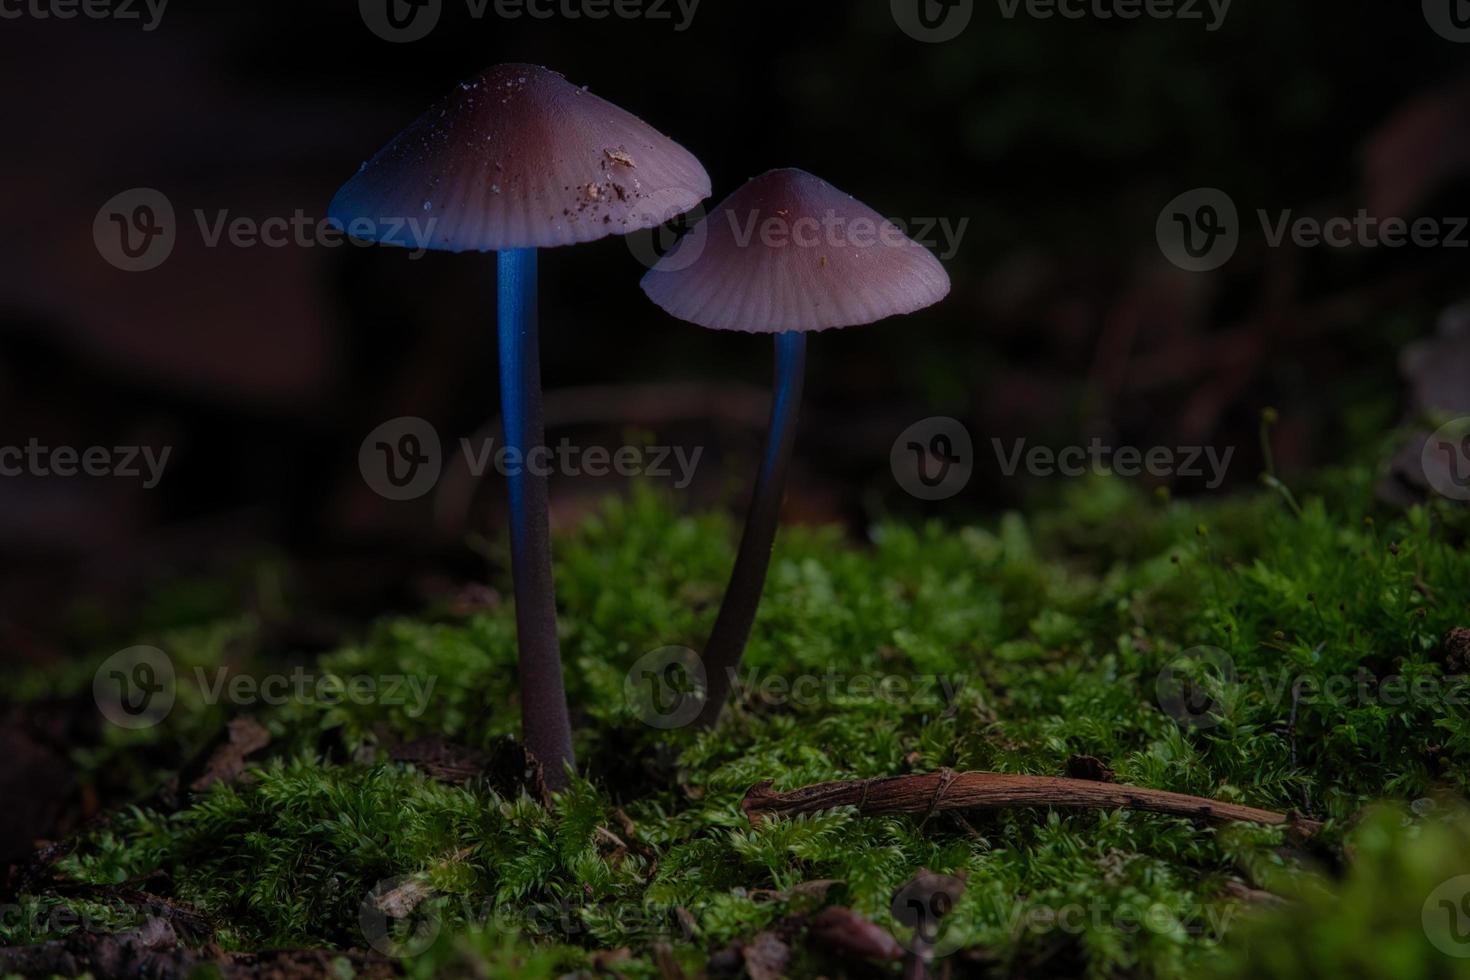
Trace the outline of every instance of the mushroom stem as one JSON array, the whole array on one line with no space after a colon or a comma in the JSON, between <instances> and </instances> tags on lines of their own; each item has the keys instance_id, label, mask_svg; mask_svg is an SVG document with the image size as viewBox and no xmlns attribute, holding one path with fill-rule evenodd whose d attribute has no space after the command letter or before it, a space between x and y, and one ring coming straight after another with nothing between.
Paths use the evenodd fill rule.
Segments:
<instances>
[{"instance_id":1,"label":"mushroom stem","mask_svg":"<svg viewBox=\"0 0 1470 980\"><path fill-rule=\"evenodd\" d=\"M805 370L807 337L801 331L788 331L775 334L775 372L770 424L757 481L749 507L745 527L731 578L702 658L706 677L706 698L695 724L705 728L714 726L729 695L756 614L770 561L788 467L794 445Z\"/></svg>"},{"instance_id":2,"label":"mushroom stem","mask_svg":"<svg viewBox=\"0 0 1470 980\"><path fill-rule=\"evenodd\" d=\"M555 791L567 786L567 769L575 765L559 648L549 532L547 480L543 469L529 465L533 454L545 453L539 354L537 290L537 249L531 248L498 252L498 336L504 436L508 457L521 463L507 475L510 513L511 550L518 642L523 727L526 750L542 765L547 786Z\"/></svg>"}]
</instances>

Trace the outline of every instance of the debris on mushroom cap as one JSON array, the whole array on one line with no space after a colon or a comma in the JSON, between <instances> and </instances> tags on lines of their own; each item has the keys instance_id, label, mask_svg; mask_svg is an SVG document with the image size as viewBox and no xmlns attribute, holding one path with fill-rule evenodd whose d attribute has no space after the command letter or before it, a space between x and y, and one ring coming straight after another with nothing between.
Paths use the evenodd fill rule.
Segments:
<instances>
[{"instance_id":1,"label":"debris on mushroom cap","mask_svg":"<svg viewBox=\"0 0 1470 980\"><path fill-rule=\"evenodd\" d=\"M893 222L817 177L798 169L781 169L756 177L728 198L660 260L641 283L647 296L672 315L708 328L767 333L818 330L864 324L923 309L946 297L951 283L942 265L927 249L905 236Z\"/></svg>"},{"instance_id":2,"label":"debris on mushroom cap","mask_svg":"<svg viewBox=\"0 0 1470 980\"><path fill-rule=\"evenodd\" d=\"M357 237L416 248L459 251L561 246L656 226L692 208L711 194L709 177L694 155L634 116L539 66L499 65L458 86L390 142L338 191L329 208L330 220Z\"/></svg>"}]
</instances>

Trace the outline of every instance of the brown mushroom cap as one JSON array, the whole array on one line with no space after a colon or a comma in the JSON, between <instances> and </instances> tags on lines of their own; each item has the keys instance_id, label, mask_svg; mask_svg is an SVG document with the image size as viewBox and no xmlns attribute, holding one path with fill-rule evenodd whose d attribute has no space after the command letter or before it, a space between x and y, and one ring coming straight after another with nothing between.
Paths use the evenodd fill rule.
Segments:
<instances>
[{"instance_id":1,"label":"brown mushroom cap","mask_svg":"<svg viewBox=\"0 0 1470 980\"><path fill-rule=\"evenodd\" d=\"M531 65L499 65L462 84L398 135L337 192L329 209L331 219L355 235L368 227L367 238L390 244L421 245L403 224L412 220L428 232L429 248L458 252L569 245L655 226L696 206L711 193L710 179L696 157L634 116L576 86L554 71Z\"/></svg>"},{"instance_id":2,"label":"brown mushroom cap","mask_svg":"<svg viewBox=\"0 0 1470 980\"><path fill-rule=\"evenodd\" d=\"M684 237L643 279L643 290L655 303L674 316L709 328L767 333L820 330L868 323L931 306L949 293L950 280L942 265L927 249L905 236L893 222L817 177L797 169L779 169L753 179L723 202L704 222Z\"/></svg>"}]
</instances>

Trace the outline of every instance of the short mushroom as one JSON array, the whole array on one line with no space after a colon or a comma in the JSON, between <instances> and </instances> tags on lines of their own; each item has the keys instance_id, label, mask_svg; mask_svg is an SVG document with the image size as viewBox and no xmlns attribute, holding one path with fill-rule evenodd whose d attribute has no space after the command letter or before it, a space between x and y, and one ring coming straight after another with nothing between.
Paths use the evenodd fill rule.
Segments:
<instances>
[{"instance_id":1,"label":"short mushroom","mask_svg":"<svg viewBox=\"0 0 1470 980\"><path fill-rule=\"evenodd\" d=\"M808 332L869 323L926 308L948 295L951 281L937 258L877 212L811 174L797 169L777 169L747 182L684 238L646 275L641 286L650 299L673 316L708 328L775 334L775 376L770 426L733 573L702 658L708 690L696 723L707 728L716 722L728 695L753 623L768 570L801 399Z\"/></svg>"},{"instance_id":2,"label":"short mushroom","mask_svg":"<svg viewBox=\"0 0 1470 980\"><path fill-rule=\"evenodd\" d=\"M574 760L556 629L545 468L528 464L545 453L537 317L537 250L646 229L694 207L711 194L708 174L690 153L634 116L539 66L498 65L463 83L391 141L339 190L328 209L331 220L355 235L384 243L455 252L498 252L498 325L502 410L507 458L523 462L507 475L524 733L527 749L543 765L548 786L562 788Z\"/></svg>"}]
</instances>

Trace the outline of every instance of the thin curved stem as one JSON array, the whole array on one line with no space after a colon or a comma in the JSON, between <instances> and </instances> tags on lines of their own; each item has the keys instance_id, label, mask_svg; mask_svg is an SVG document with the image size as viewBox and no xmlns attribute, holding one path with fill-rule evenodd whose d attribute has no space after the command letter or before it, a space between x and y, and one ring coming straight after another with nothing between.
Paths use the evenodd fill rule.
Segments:
<instances>
[{"instance_id":1,"label":"thin curved stem","mask_svg":"<svg viewBox=\"0 0 1470 980\"><path fill-rule=\"evenodd\" d=\"M547 482L543 465L530 465L533 455L545 454L539 358L536 249L523 249L498 252L498 331L504 441L510 466L507 478L523 726L526 749L543 765L545 781L553 791L566 787L566 770L575 765L556 625L556 614L549 531Z\"/></svg>"},{"instance_id":2,"label":"thin curved stem","mask_svg":"<svg viewBox=\"0 0 1470 980\"><path fill-rule=\"evenodd\" d=\"M792 331L775 334L775 371L770 426L734 569L702 658L706 679L706 698L695 724L708 728L716 723L730 692L761 598L772 551L787 472L794 445L806 363L806 338L803 332Z\"/></svg>"}]
</instances>

